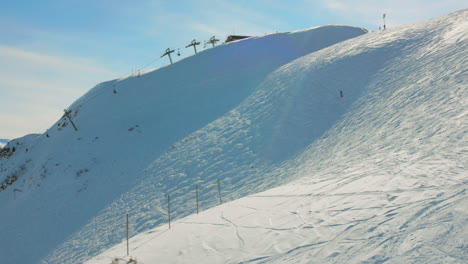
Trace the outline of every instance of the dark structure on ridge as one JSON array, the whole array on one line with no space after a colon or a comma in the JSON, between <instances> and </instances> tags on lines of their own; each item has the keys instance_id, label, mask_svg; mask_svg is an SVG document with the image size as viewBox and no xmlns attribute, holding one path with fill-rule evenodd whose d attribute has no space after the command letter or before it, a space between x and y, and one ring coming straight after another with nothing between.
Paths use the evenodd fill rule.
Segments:
<instances>
[{"instance_id":1,"label":"dark structure on ridge","mask_svg":"<svg viewBox=\"0 0 468 264\"><path fill-rule=\"evenodd\" d=\"M246 36L234 35L229 35L225 41L225 43L231 42L234 41L243 39L250 38L250 36Z\"/></svg>"}]
</instances>

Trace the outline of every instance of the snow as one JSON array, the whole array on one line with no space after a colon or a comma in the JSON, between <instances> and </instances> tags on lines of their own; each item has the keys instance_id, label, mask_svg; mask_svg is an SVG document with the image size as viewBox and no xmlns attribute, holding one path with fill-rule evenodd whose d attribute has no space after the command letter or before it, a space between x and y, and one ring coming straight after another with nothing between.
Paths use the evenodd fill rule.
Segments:
<instances>
[{"instance_id":1,"label":"snow","mask_svg":"<svg viewBox=\"0 0 468 264\"><path fill-rule=\"evenodd\" d=\"M450 16L392 30L367 34L308 55L289 64L272 74L262 86L268 96L259 100L260 95L251 98L252 102L235 110L244 117L265 130L246 135L262 134L266 146L256 143L258 153L263 150L270 159L282 161L290 157L288 148L304 150L296 157L281 165L282 177L297 177L296 182L236 200L174 222L171 229L164 225L136 235L130 241L130 254L141 263L412 263L467 263L467 233L466 164L467 91L464 83L466 64L466 33L455 34L450 32L452 24L462 23L466 10ZM323 137L309 145L301 143L314 131L324 112L328 118L336 117ZM122 243L94 258L87 263L109 263L115 257L126 258L126 243ZM256 120L248 111L257 102L271 105L268 112ZM343 111L337 106L326 108L337 99L336 87L343 90L346 97L342 103ZM194 207L193 189L190 202L188 198L184 203ZM448 39L440 36L452 34L452 38ZM277 132L272 134L265 138L267 131Z\"/></svg>"},{"instance_id":2,"label":"snow","mask_svg":"<svg viewBox=\"0 0 468 264\"><path fill-rule=\"evenodd\" d=\"M165 225L138 235L130 239L130 255L141 263L326 263L359 263L364 262L379 263L385 259L392 263L420 263L428 260L434 263L464 263L466 259L466 238L457 232L466 232L464 224L466 220L459 222L449 214L455 212L459 215L467 205L460 190L452 187L442 191L432 189L392 190L388 192L355 191L351 192L338 192L324 186L337 185L338 181L334 179L317 179L307 185L293 185L246 197L183 219L171 224L171 230ZM115 257L126 259L126 244L122 243L86 263L110 263Z\"/></svg>"},{"instance_id":3,"label":"snow","mask_svg":"<svg viewBox=\"0 0 468 264\"><path fill-rule=\"evenodd\" d=\"M0 161L1 180L17 175L18 181L0 193L0 205L4 214L0 231L5 242L0 245L5 254L4 262L13 263L33 263L41 261L49 263L78 263L121 241L120 227L121 217L127 212L133 215L147 215L139 222L138 230L147 230L165 222L165 218L160 214L159 201L170 188L188 188L189 181L179 182L178 177L194 176L197 170L207 172L207 178L218 177L225 183L230 179L238 181L243 174L226 166L214 159L221 158L219 145L209 146L201 152L205 153L203 164L193 166L186 148L201 140L190 135L228 113L253 94L266 76L283 65L297 58L347 39L367 33L364 29L348 26L325 26L294 33L288 32L257 37L212 48L167 67L144 73L140 76L129 76L99 84L67 108L79 131L75 131L66 117L62 118L45 133L31 140L13 140L10 144L16 144L16 154ZM249 176L250 183L244 182L246 189L233 195L242 196L255 191L246 188L260 180L261 169ZM188 162L184 166L192 166L195 170L172 173L173 162ZM230 175L220 175L212 169L215 163L232 171ZM150 188L136 196L130 190L143 185ZM201 198L204 210L213 205L204 193ZM190 212L178 209L174 213L174 218L186 217ZM20 246L30 249L27 255L14 250ZM155 169L158 163L166 166L164 175ZM153 179L161 176L158 182L167 186L155 186ZM231 155L239 156L239 151L224 154L223 159ZM206 136L214 140L220 131ZM146 205L142 208L129 205L142 203ZM167 160L171 155L179 155L177 159ZM174 192L174 203L181 201ZM249 160L245 158L250 164L255 159L252 155Z\"/></svg>"},{"instance_id":4,"label":"snow","mask_svg":"<svg viewBox=\"0 0 468 264\"><path fill-rule=\"evenodd\" d=\"M70 106L78 131L61 119L47 133L10 141L18 147L14 155L0 160L0 180L15 172L20 180L0 193L2 219L0 249L5 263L111 263L114 258L126 259L125 214L130 217L130 254L141 263L423 263L467 263L466 169L467 165L467 92L466 87L467 9L447 16L384 31L366 33L363 29L344 26L327 26L242 40L207 50L170 66L98 85ZM195 184L200 188L200 214L195 214ZM171 230L167 225L167 194L171 196ZM217 183L219 178L224 203L219 207Z\"/></svg>"}]
</instances>

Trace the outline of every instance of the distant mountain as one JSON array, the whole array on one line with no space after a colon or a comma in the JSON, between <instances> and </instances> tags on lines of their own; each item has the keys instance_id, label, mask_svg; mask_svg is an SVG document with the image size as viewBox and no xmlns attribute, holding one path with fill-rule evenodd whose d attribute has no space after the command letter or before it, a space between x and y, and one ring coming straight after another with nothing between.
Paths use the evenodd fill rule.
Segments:
<instances>
[{"instance_id":1,"label":"distant mountain","mask_svg":"<svg viewBox=\"0 0 468 264\"><path fill-rule=\"evenodd\" d=\"M0 139L0 148L2 148L10 141L8 139Z\"/></svg>"}]
</instances>

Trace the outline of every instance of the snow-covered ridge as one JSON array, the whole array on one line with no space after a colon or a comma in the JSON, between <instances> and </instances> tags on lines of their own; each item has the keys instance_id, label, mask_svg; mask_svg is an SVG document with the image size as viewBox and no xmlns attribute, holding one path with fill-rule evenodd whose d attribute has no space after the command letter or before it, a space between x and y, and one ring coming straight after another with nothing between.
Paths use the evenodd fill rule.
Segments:
<instances>
[{"instance_id":1,"label":"snow-covered ridge","mask_svg":"<svg viewBox=\"0 0 468 264\"><path fill-rule=\"evenodd\" d=\"M136 76L101 83L80 98L69 107L77 132L65 115L45 133L27 140L13 140L9 144L17 144L14 155L0 159L0 181L14 176L18 179L0 194L0 206L2 210L1 241L3 260L7 263L36 263L41 259L46 263L79 263L122 240L121 221L126 212L140 220L132 226L133 233L155 227L166 221L161 200L169 191L174 198L174 219L193 213L187 208L180 206L188 197L185 191L198 182L203 190L200 198L202 209L210 208L215 202L211 195L213 179L218 177L225 187L226 201L277 185L285 179L263 181L264 175L273 170L282 162L280 157L272 157L256 152L255 147L267 148L261 141L260 129L236 109L241 105L251 104L266 88L260 85L270 73L298 58L340 42L367 33L362 28L343 26L325 26L294 33L282 33L252 38L207 50L170 66ZM250 109L252 117L256 116L255 112L267 114L264 109ZM20 247L28 249L28 255L16 250ZM288 156L295 155L296 150L289 150ZM263 107L260 100L256 105ZM237 130L246 126L247 130Z\"/></svg>"},{"instance_id":2,"label":"snow-covered ridge","mask_svg":"<svg viewBox=\"0 0 468 264\"><path fill-rule=\"evenodd\" d=\"M269 184L271 180L283 182L297 177L294 182L263 192L248 196L173 222L171 229L161 226L134 236L130 241L130 255L142 263L466 263L468 259L467 249L468 225L467 173L468 157L468 92L466 88L468 9L442 17L382 32L373 32L338 44L295 60L270 75L257 92L228 114L192 135L192 143L156 162L152 169L164 173L165 165L185 151L188 162L176 161L170 169L181 180L186 179L182 173L204 161L210 146L217 148L221 163L229 161L236 166L248 166L248 155L258 158L251 169L261 169L263 180L257 184ZM126 260L126 243L121 243L86 263L109 263L116 257ZM131 193L141 189L143 195L148 193L144 186L138 186L124 197L145 204ZM213 170L222 175L229 166L213 164ZM191 196L176 206L194 208ZM179 191L166 187L169 193L194 193L189 188ZM242 157L232 158L228 153L237 147ZM242 182L231 182L226 187L236 185L235 190L243 190ZM325 129L319 139L312 137L319 128ZM259 160L270 163L269 172ZM137 215L133 221L137 222L143 215ZM343 99L339 95L339 89L345 93ZM161 198L161 215L165 208ZM216 198L214 189L208 194Z\"/></svg>"}]
</instances>

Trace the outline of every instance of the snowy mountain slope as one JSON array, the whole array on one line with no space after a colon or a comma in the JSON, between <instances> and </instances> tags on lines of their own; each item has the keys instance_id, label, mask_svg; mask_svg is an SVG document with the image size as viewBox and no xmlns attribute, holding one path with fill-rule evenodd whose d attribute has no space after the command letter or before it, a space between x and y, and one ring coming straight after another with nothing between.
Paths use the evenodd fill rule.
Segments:
<instances>
[{"instance_id":1,"label":"snowy mountain slope","mask_svg":"<svg viewBox=\"0 0 468 264\"><path fill-rule=\"evenodd\" d=\"M370 33L305 56L283 67L268 77L258 91L232 112L193 135L196 142L186 149L187 161L178 163L172 170L173 175L190 170L204 180L209 171L196 169L210 155L196 149L207 150L210 146L221 148L220 156L237 147L243 155L234 159L225 158L222 162L248 166L249 155L265 158L263 162L254 163L254 168L265 173L261 184L283 183L282 177L298 179L293 183L240 199L176 221L170 230L163 226L135 235L130 242L130 255L136 257L140 263L423 263L466 263L468 259L467 248L468 227L467 201L468 129L468 91L466 87L468 9L425 22L384 31ZM126 243L121 243L87 263L110 263L114 257L125 257ZM307 133L313 135L317 126L325 129L329 117L331 125L320 139L307 142ZM185 200L173 207L194 207L193 189ZM132 232L138 231L138 222L144 215L133 210ZM180 197L189 192L189 188L178 192L166 184L160 188ZM228 167L215 164L213 170L229 179L229 171L220 171ZM178 157L174 154L153 167L164 173L162 164ZM242 192L242 182L229 181L225 188L235 185L236 192ZM333 102L337 89L344 90L345 99ZM130 192L125 198L145 204ZM268 170L268 161L283 161ZM236 134L244 134L244 141L238 142ZM214 185L209 195L216 198ZM147 193L143 185L138 190ZM124 228L119 231L124 239ZM217 177L212 174L211 183ZM165 208L161 198L160 207Z\"/></svg>"},{"instance_id":2,"label":"snowy mountain slope","mask_svg":"<svg viewBox=\"0 0 468 264\"><path fill-rule=\"evenodd\" d=\"M2 217L0 248L4 261L8 263L36 263L43 259L45 263L78 263L121 240L120 222L126 211L142 217L135 228L140 232L166 222L159 202L167 191L188 189L197 178L210 180L217 176L227 184L226 178L243 185L244 189L237 191L231 186L231 194L238 197L273 185L274 179L259 188L264 172L271 170L263 160L256 161L254 155L244 158L243 162L264 164L257 169L228 162L240 156L242 149L222 151L215 137L226 137L224 125L213 127L210 135L204 135L212 139L206 149L198 151L207 159L196 165L190 159L194 145L201 139L190 136L224 116L260 90L259 85L271 72L297 58L347 39L367 33L364 29L345 26L324 26L296 32L276 34L248 39L210 49L170 66L136 76L100 83L68 108L78 131L74 131L71 122L64 116L43 135L34 135L8 142L16 148L14 153L0 159L0 181L7 181L6 189L0 192L0 205ZM203 192L201 199L204 209L212 205L211 196ZM175 219L192 213L181 207L174 212ZM213 165L227 170L227 175L220 175ZM173 170L176 164L188 169L182 172ZM181 202L187 197L174 195L175 203ZM242 133L234 136L238 142L244 141ZM27 249L28 254L18 251L19 247ZM208 176L191 174L204 171ZM246 173L250 177L242 178Z\"/></svg>"}]
</instances>

